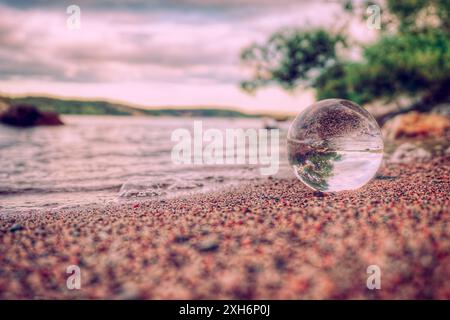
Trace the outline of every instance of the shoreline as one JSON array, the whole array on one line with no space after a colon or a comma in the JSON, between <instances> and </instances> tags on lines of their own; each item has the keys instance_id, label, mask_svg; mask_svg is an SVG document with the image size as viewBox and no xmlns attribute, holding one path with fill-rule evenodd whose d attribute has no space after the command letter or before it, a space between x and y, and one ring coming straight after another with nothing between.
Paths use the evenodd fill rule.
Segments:
<instances>
[{"instance_id":1,"label":"shoreline","mask_svg":"<svg viewBox=\"0 0 450 320\"><path fill-rule=\"evenodd\" d=\"M315 193L295 179L280 178L228 187L224 190L178 198L108 205L87 208L41 211L0 215L0 299L7 299L286 299L450 299L450 211L449 188L450 156L434 158L429 163L397 164L385 163L374 180L359 190L330 194ZM370 290L366 288L367 267L374 264L379 265L382 273L382 290ZM81 270L81 290L68 290L66 286L66 267L77 264Z\"/></svg>"}]
</instances>

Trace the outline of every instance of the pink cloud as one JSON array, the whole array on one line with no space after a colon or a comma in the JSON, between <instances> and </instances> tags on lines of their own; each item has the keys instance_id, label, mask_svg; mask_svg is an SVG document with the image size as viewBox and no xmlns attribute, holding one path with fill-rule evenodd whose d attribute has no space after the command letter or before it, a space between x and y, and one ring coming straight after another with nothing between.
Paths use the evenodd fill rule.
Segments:
<instances>
[{"instance_id":1,"label":"pink cloud","mask_svg":"<svg viewBox=\"0 0 450 320\"><path fill-rule=\"evenodd\" d=\"M96 2L96 7L89 6L89 2L79 1L82 11L82 30L74 31L66 29L67 15L64 8L51 1L46 8L30 6L24 2L16 1L14 5L0 5L0 83L3 89L14 93L37 92L50 94L117 99L147 105L188 105L192 104L213 105L236 105L251 108L297 108L298 102L310 99L310 94L291 96L274 89L266 90L256 97L248 96L238 90L238 83L246 75L239 61L240 50L254 41L262 41L271 33L285 26L311 26L333 23L332 19L340 6L336 4L321 4L299 1L240 0L222 1L179 0L175 1L154 1L154 8L141 1L135 1L119 10L116 6L107 6L111 1ZM227 11L211 10L215 7L227 7ZM135 10L142 5L146 10ZM182 10L190 5L189 10Z\"/></svg>"}]
</instances>

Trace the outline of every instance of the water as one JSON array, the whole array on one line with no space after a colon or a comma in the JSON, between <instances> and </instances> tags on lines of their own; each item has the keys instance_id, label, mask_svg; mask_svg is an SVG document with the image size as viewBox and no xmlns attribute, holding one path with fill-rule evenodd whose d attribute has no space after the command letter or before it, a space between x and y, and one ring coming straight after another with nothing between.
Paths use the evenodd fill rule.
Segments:
<instances>
[{"instance_id":1,"label":"water","mask_svg":"<svg viewBox=\"0 0 450 320\"><path fill-rule=\"evenodd\" d=\"M287 144L289 161L297 178L312 189L327 192L358 189L371 180L375 175L383 159L383 142L380 130L375 120L367 111L355 104L346 100L331 99L321 101L309 107L299 114L292 124L289 130Z\"/></svg>"},{"instance_id":2,"label":"water","mask_svg":"<svg viewBox=\"0 0 450 320\"><path fill-rule=\"evenodd\" d=\"M50 208L91 204L99 204L120 201L176 196L183 193L208 191L226 185L263 178L257 166L245 164L228 166L186 165L173 164L171 160L171 148L176 143L171 141L171 132L178 128L186 128L192 131L194 119L184 118L121 117L115 116L63 116L66 126L19 129L0 125L0 211L36 208ZM227 128L261 128L264 122L259 119L229 119L209 118L202 119L204 128L216 128L223 131Z\"/></svg>"}]
</instances>

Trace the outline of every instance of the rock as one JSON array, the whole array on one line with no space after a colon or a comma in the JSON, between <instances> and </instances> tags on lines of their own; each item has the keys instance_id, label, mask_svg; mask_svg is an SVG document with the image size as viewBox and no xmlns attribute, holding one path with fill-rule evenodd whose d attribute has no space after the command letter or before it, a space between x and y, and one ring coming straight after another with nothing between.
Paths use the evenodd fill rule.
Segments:
<instances>
[{"instance_id":1,"label":"rock","mask_svg":"<svg viewBox=\"0 0 450 320\"><path fill-rule=\"evenodd\" d=\"M432 114L435 114L445 116L449 118L450 118L450 103L442 103L444 104L435 105L431 111Z\"/></svg>"},{"instance_id":2,"label":"rock","mask_svg":"<svg viewBox=\"0 0 450 320\"><path fill-rule=\"evenodd\" d=\"M397 116L385 123L382 130L385 137L389 139L406 138L426 138L431 137L435 138L444 137L450 132L450 118L440 114L428 113L409 112L405 114Z\"/></svg>"},{"instance_id":3,"label":"rock","mask_svg":"<svg viewBox=\"0 0 450 320\"><path fill-rule=\"evenodd\" d=\"M184 243L190 240L191 237L188 235L177 235L176 237L175 235L174 242L177 243Z\"/></svg>"},{"instance_id":4,"label":"rock","mask_svg":"<svg viewBox=\"0 0 450 320\"><path fill-rule=\"evenodd\" d=\"M8 104L1 100L0 101L0 114L6 111L9 107L9 105Z\"/></svg>"},{"instance_id":5,"label":"rock","mask_svg":"<svg viewBox=\"0 0 450 320\"><path fill-rule=\"evenodd\" d=\"M9 230L9 231L14 233L15 232L23 230L25 228L21 225L19 224L15 224L13 225L12 225L10 229Z\"/></svg>"},{"instance_id":6,"label":"rock","mask_svg":"<svg viewBox=\"0 0 450 320\"><path fill-rule=\"evenodd\" d=\"M395 176L387 176L379 174L377 174L375 178L375 179L382 180L394 180L398 178Z\"/></svg>"},{"instance_id":7,"label":"rock","mask_svg":"<svg viewBox=\"0 0 450 320\"><path fill-rule=\"evenodd\" d=\"M280 256L276 256L274 259L274 263L275 267L277 270L282 271L285 269L286 265L287 264L285 259L284 258Z\"/></svg>"},{"instance_id":8,"label":"rock","mask_svg":"<svg viewBox=\"0 0 450 320\"><path fill-rule=\"evenodd\" d=\"M120 287L117 298L120 300L138 300L142 298L139 291L138 287L134 284L130 283L125 283L124 285Z\"/></svg>"},{"instance_id":9,"label":"rock","mask_svg":"<svg viewBox=\"0 0 450 320\"><path fill-rule=\"evenodd\" d=\"M59 117L57 113L51 112L45 112L38 110L35 106L23 104L19 105L15 105L11 106L5 111L0 114L0 122L8 125L20 127L26 127L46 125L63 125L63 123Z\"/></svg>"},{"instance_id":10,"label":"rock","mask_svg":"<svg viewBox=\"0 0 450 320\"><path fill-rule=\"evenodd\" d=\"M397 148L390 158L390 162L397 163L404 163L417 162L417 161L421 162L426 161L431 159L431 153L423 148L419 147L412 143L404 143Z\"/></svg>"},{"instance_id":11,"label":"rock","mask_svg":"<svg viewBox=\"0 0 450 320\"><path fill-rule=\"evenodd\" d=\"M207 239L199 243L197 247L197 250L201 252L213 252L218 250L219 249L219 245L218 240L210 238L212 239Z\"/></svg>"}]
</instances>

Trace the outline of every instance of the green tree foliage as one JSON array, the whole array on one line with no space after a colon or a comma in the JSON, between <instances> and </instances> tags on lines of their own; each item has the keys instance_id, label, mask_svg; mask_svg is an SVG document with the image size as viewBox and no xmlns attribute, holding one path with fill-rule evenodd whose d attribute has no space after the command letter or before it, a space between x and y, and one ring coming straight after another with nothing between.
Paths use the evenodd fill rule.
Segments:
<instances>
[{"instance_id":1,"label":"green tree foliage","mask_svg":"<svg viewBox=\"0 0 450 320\"><path fill-rule=\"evenodd\" d=\"M41 111L46 111L55 112L61 114L88 115L137 115L185 117L228 117L232 118L236 117L247 118L261 117L263 114L248 114L237 110L212 108L200 108L195 107L189 108L170 108L144 109L112 102L97 100L93 101L85 100L61 99L48 97L37 97L33 96L12 98L0 96L0 108L4 103L6 106L23 104L35 106ZM0 109L0 113L5 110Z\"/></svg>"},{"instance_id":2,"label":"green tree foliage","mask_svg":"<svg viewBox=\"0 0 450 320\"><path fill-rule=\"evenodd\" d=\"M333 175L334 162L342 160L342 156L334 151L324 151L320 152L314 151L304 153L296 153L291 160L291 164L295 165L297 169L303 180L316 189L323 191L327 191L329 187L328 181Z\"/></svg>"},{"instance_id":3,"label":"green tree foliage","mask_svg":"<svg viewBox=\"0 0 450 320\"><path fill-rule=\"evenodd\" d=\"M242 83L242 87L248 91L253 91L260 87L273 83L277 83L287 90L293 89L298 85L312 85L320 70L327 68L332 65L336 64L338 60L336 50L338 43L345 44L343 37L339 35L335 36L328 33L324 30L315 30L311 32L306 32L295 30L285 30L272 35L267 43L261 46L256 44L244 50L241 55L241 59L254 67L255 75L253 79Z\"/></svg>"},{"instance_id":4,"label":"green tree foliage","mask_svg":"<svg viewBox=\"0 0 450 320\"><path fill-rule=\"evenodd\" d=\"M426 111L435 104L450 100L450 21L449 16L450 0L407 0L403 1L387 0L382 7L382 28L376 41L368 45L353 43L345 29L333 34L324 30L283 30L270 37L268 41L261 45L253 45L242 52L242 60L254 71L252 79L242 82L242 88L248 91L254 91L259 88L271 84L277 84L286 89L292 89L300 86L314 88L318 99L337 97L349 99L361 104L380 99L391 102L401 95L410 97L417 102L409 108ZM356 13L354 5L348 1L343 9L351 15L365 19L367 14ZM360 49L362 53L360 58L351 60L347 53L349 49ZM370 3L366 3L362 6L367 7Z\"/></svg>"}]
</instances>

